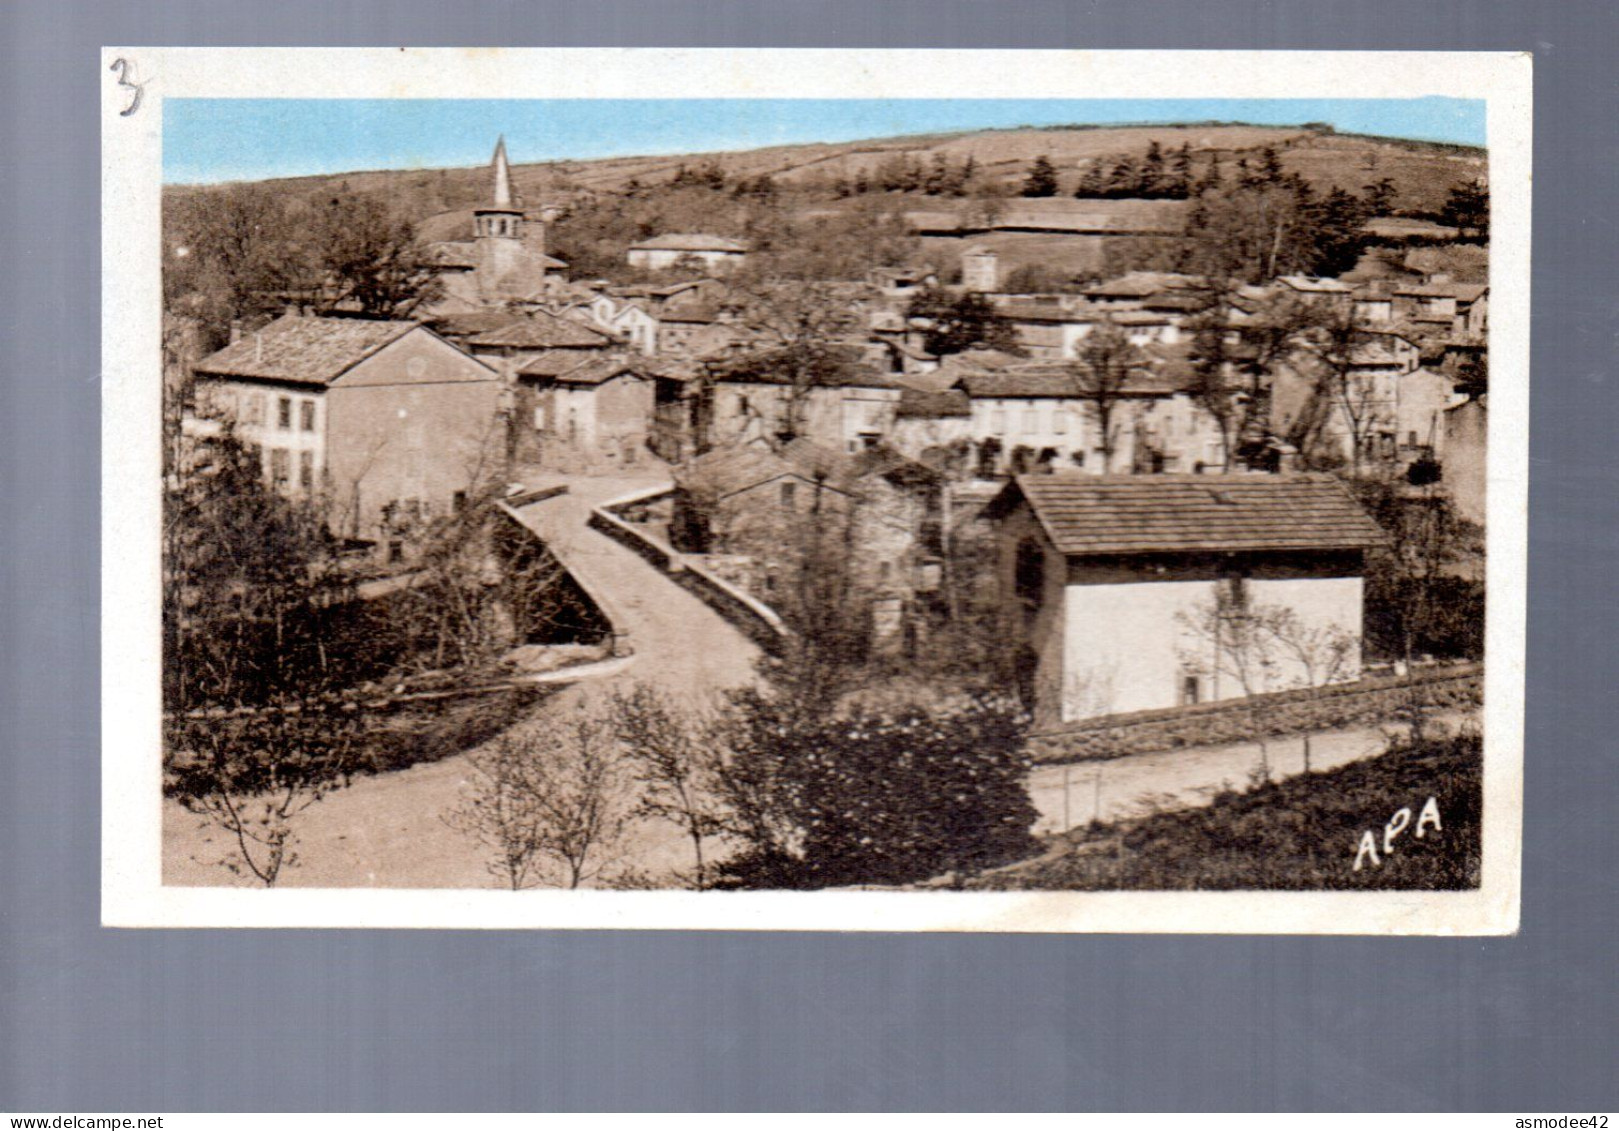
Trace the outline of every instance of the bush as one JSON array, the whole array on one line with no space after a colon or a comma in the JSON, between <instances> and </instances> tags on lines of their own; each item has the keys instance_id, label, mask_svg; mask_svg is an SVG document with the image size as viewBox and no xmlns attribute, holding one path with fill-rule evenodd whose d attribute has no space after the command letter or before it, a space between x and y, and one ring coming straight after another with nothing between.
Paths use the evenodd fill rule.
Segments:
<instances>
[{"instance_id":1,"label":"bush","mask_svg":"<svg viewBox=\"0 0 1619 1131\"><path fill-rule=\"evenodd\" d=\"M869 883L906 883L947 872L972 872L1018 859L1034 849L1030 830L1037 816L1023 783L1029 766L1023 747L1024 719L1007 703L981 699L941 711L910 708L883 714L856 712L840 717L796 708L791 698L749 690L737 694L722 728L731 756L721 773L721 790L732 815L732 829L750 848L724 867L728 886L810 888Z\"/></svg>"}]
</instances>

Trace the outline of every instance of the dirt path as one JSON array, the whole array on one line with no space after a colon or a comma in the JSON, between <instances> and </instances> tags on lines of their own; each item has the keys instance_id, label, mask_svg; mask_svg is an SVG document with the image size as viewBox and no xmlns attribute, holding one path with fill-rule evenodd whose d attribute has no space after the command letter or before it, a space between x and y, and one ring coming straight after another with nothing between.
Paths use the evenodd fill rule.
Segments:
<instances>
[{"instance_id":1,"label":"dirt path","mask_svg":"<svg viewBox=\"0 0 1619 1131\"><path fill-rule=\"evenodd\" d=\"M1108 760L1037 768L1029 779L1030 795L1041 815L1034 831L1049 834L1096 819L1112 821L1153 812L1198 806L1223 789L1246 789L1261 760L1260 744L1249 742L1221 746L1193 747ZM1388 743L1383 727L1366 726L1318 733L1308 736L1310 770L1323 771L1384 752ZM1298 735L1267 740L1266 751L1273 781L1303 773L1305 740ZM1477 721L1477 713L1447 711L1432 720L1454 729L1468 720Z\"/></svg>"},{"instance_id":2,"label":"dirt path","mask_svg":"<svg viewBox=\"0 0 1619 1131\"><path fill-rule=\"evenodd\" d=\"M520 509L522 520L544 538L563 562L609 596L635 651L630 663L616 673L565 689L545 702L546 713L564 709L595 690L647 680L681 697L693 697L751 680L757 647L699 599L667 579L647 561L587 525L591 507L659 482L655 479L568 478L569 492ZM486 887L495 884L485 867L486 852L474 840L445 826L441 815L456 806L472 770L465 755L361 780L330 795L299 817L299 865L284 872L282 885L298 887ZM216 863L233 847L227 835L172 804L165 807L163 848L166 884L245 884ZM674 827L657 821L636 824L622 852L622 865L655 876L688 866L690 847ZM540 488L563 479L555 477L527 485Z\"/></svg>"}]
</instances>

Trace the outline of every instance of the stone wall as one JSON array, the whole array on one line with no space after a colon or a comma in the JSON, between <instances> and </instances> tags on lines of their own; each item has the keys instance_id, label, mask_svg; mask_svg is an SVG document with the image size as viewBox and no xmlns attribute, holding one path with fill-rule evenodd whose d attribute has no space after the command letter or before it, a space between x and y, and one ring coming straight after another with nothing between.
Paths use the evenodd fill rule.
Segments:
<instances>
[{"instance_id":1,"label":"stone wall","mask_svg":"<svg viewBox=\"0 0 1619 1131\"><path fill-rule=\"evenodd\" d=\"M1038 731L1029 736L1029 751L1036 762L1049 763L1105 759L1140 753L1243 741L1258 737L1304 733L1381 721L1394 722L1414 699L1426 708L1435 709L1474 707L1482 703L1483 665L1475 663L1432 668L1407 677L1383 675L1323 688L1294 690L1186 707L1091 718L1064 728Z\"/></svg>"}]
</instances>

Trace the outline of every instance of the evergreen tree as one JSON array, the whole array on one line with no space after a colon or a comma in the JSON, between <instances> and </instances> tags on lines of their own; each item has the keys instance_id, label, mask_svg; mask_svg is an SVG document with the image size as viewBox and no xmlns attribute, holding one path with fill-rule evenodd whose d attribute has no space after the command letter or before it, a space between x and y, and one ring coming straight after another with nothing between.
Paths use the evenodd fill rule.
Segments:
<instances>
[{"instance_id":1,"label":"evergreen tree","mask_svg":"<svg viewBox=\"0 0 1619 1131\"><path fill-rule=\"evenodd\" d=\"M1106 193L1106 184L1103 168L1103 162L1098 159L1091 162L1082 176L1074 194L1078 198L1102 198Z\"/></svg>"},{"instance_id":2,"label":"evergreen tree","mask_svg":"<svg viewBox=\"0 0 1619 1131\"><path fill-rule=\"evenodd\" d=\"M1481 180L1454 186L1440 212L1440 222L1458 229L1458 238L1464 242L1487 243L1489 232L1489 190Z\"/></svg>"},{"instance_id":3,"label":"evergreen tree","mask_svg":"<svg viewBox=\"0 0 1619 1131\"><path fill-rule=\"evenodd\" d=\"M1038 198L1055 196L1058 190L1058 180L1056 170L1046 155L1036 156L1022 188L1022 195L1026 197Z\"/></svg>"},{"instance_id":4,"label":"evergreen tree","mask_svg":"<svg viewBox=\"0 0 1619 1131\"><path fill-rule=\"evenodd\" d=\"M1114 198L1131 197L1139 194L1142 180L1141 171L1133 157L1126 155L1118 160L1109 174L1106 185L1106 195Z\"/></svg>"},{"instance_id":5,"label":"evergreen tree","mask_svg":"<svg viewBox=\"0 0 1619 1131\"><path fill-rule=\"evenodd\" d=\"M1154 139L1149 144L1141 166L1137 195L1149 197L1162 195L1165 185L1165 161L1161 145Z\"/></svg>"},{"instance_id":6,"label":"evergreen tree","mask_svg":"<svg viewBox=\"0 0 1619 1131\"><path fill-rule=\"evenodd\" d=\"M1366 208L1369 216L1384 216L1392 214L1394 200L1396 192L1392 178L1384 177L1373 183L1364 186Z\"/></svg>"},{"instance_id":7,"label":"evergreen tree","mask_svg":"<svg viewBox=\"0 0 1619 1131\"><path fill-rule=\"evenodd\" d=\"M1189 142L1184 142L1176 152L1173 160L1169 195L1182 199L1188 197L1192 191L1193 175L1193 161Z\"/></svg>"}]
</instances>

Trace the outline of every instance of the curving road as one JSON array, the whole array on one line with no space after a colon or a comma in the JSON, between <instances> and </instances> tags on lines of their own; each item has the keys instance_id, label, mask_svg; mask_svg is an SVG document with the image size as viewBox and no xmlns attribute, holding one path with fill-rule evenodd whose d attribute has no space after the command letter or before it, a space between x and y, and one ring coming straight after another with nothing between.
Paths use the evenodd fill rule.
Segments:
<instances>
[{"instance_id":1,"label":"curving road","mask_svg":"<svg viewBox=\"0 0 1619 1131\"><path fill-rule=\"evenodd\" d=\"M659 485L656 478L593 478L552 476L526 484L537 488L567 482L569 492L517 509L520 519L549 544L565 566L607 600L616 628L627 631L634 653L626 667L566 688L545 702L546 713L577 703L597 691L647 681L687 701L751 681L758 647L708 606L630 550L588 526L591 508L634 491ZM283 872L282 886L440 888L490 887L495 882L484 866L488 852L470 838L446 827L441 816L458 804L472 771L465 754L395 772L359 779L351 787L332 793L299 817L297 850L301 863ZM216 863L231 850L227 836L166 801L163 837L164 883L186 885L245 885ZM620 864L653 875L689 866L690 845L671 824L643 821L630 830Z\"/></svg>"}]
</instances>

